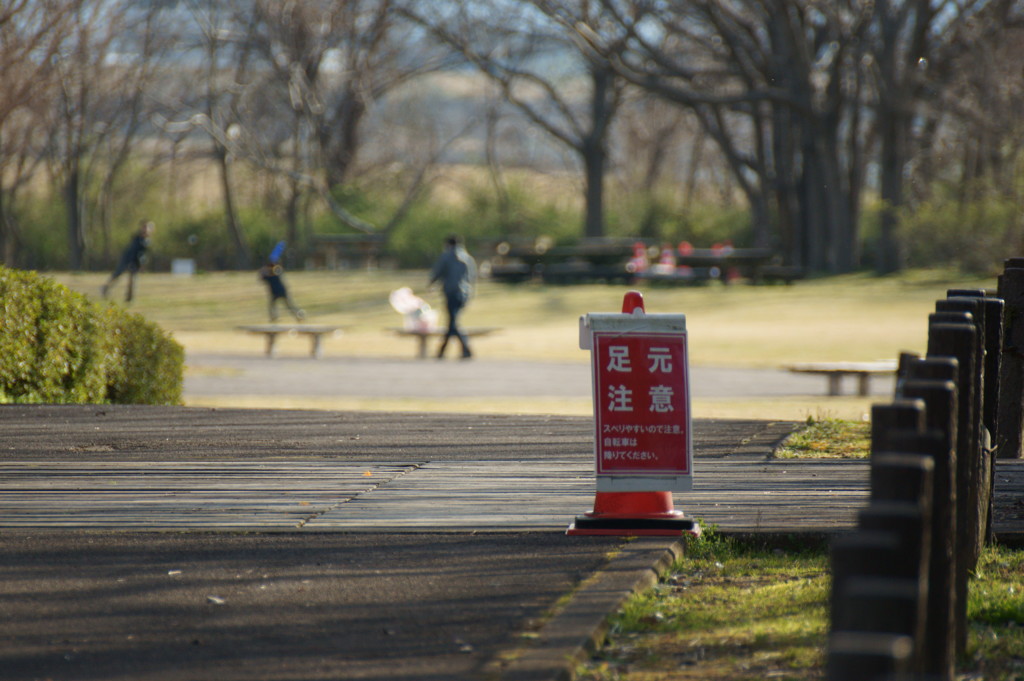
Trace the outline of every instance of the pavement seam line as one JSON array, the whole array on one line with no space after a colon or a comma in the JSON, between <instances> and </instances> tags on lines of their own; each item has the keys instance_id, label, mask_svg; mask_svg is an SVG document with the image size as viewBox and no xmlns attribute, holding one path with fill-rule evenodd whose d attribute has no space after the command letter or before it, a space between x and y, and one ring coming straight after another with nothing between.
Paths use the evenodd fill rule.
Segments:
<instances>
[{"instance_id":1,"label":"pavement seam line","mask_svg":"<svg viewBox=\"0 0 1024 681\"><path fill-rule=\"evenodd\" d=\"M773 421L766 424L759 430L748 438L743 439L735 449L731 452L729 456L740 456L752 453L767 460L774 458L774 452L790 434L796 431L800 424L796 422L782 421ZM769 450L766 456L764 450Z\"/></svg>"},{"instance_id":2,"label":"pavement seam line","mask_svg":"<svg viewBox=\"0 0 1024 681\"><path fill-rule=\"evenodd\" d=\"M304 529L308 524L313 522L319 518L336 510L342 506L352 501L363 497L371 493L393 481L398 479L420 468L430 462L416 462L418 463L400 464L402 468L397 474L382 480L378 482L366 490L340 500L333 505L319 512L310 515L300 521L295 525L296 529Z\"/></svg>"}]
</instances>

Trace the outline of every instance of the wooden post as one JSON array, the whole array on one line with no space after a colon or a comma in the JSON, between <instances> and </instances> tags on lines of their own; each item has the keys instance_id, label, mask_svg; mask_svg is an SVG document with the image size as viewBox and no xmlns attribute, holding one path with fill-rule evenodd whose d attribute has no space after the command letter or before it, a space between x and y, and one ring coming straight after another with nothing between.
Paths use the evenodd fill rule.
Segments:
<instances>
[{"instance_id":1,"label":"wooden post","mask_svg":"<svg viewBox=\"0 0 1024 681\"><path fill-rule=\"evenodd\" d=\"M992 438L994 444L997 430L1000 377L1000 367L1003 345L1005 304L1002 299L988 296L985 290L952 289L947 292L949 301L959 298L980 298L984 316L984 406L982 419Z\"/></svg>"},{"instance_id":2,"label":"wooden post","mask_svg":"<svg viewBox=\"0 0 1024 681\"><path fill-rule=\"evenodd\" d=\"M930 380L951 381L955 382L959 375L958 360L954 357L925 357L909 363L907 380Z\"/></svg>"},{"instance_id":3,"label":"wooden post","mask_svg":"<svg viewBox=\"0 0 1024 681\"><path fill-rule=\"evenodd\" d=\"M1004 272L999 278L998 295L1004 302L1003 325L1003 341L1000 365L1000 377L996 441L996 453L1001 458L1022 458L1024 451L1022 447L1022 429L1024 425L1024 257L1006 260Z\"/></svg>"},{"instance_id":4,"label":"wooden post","mask_svg":"<svg viewBox=\"0 0 1024 681\"><path fill-rule=\"evenodd\" d=\"M910 663L914 669L919 668L921 655L917 644L923 639L918 630L925 623L919 608L924 600L922 593L922 584L919 580L876 577L853 576L844 585L845 606L845 621L838 631L854 631L899 634L910 637L914 644L911 655L914 660Z\"/></svg>"},{"instance_id":5,"label":"wooden post","mask_svg":"<svg viewBox=\"0 0 1024 681\"><path fill-rule=\"evenodd\" d=\"M889 434L898 430L908 430L916 432L923 432L925 424L925 403L921 400L899 398L888 404L876 404L871 406L871 449L872 455L876 452L888 451L892 449L888 441Z\"/></svg>"},{"instance_id":6,"label":"wooden post","mask_svg":"<svg viewBox=\"0 0 1024 681\"><path fill-rule=\"evenodd\" d=\"M911 671L914 667L915 644L912 636L890 631L912 629L912 625L894 627L878 608L899 608L900 613L896 618L906 625L913 615L908 613L909 608L913 567L901 549L899 538L893 531L860 531L835 538L831 546L832 589L831 594L831 634L829 643L827 672L829 680L884 678L891 674ZM900 654L894 655L890 647L894 636L900 636ZM882 640L889 642L879 648L872 646Z\"/></svg>"},{"instance_id":7,"label":"wooden post","mask_svg":"<svg viewBox=\"0 0 1024 681\"><path fill-rule=\"evenodd\" d=\"M912 567L915 581L919 581L927 588L931 538L930 509L910 502L897 501L874 502L860 511L858 515L858 527L864 531L891 532L897 536L900 542L901 550L909 551L917 556ZM930 488L930 474L926 485ZM917 456L921 459L928 460L926 456Z\"/></svg>"},{"instance_id":8,"label":"wooden post","mask_svg":"<svg viewBox=\"0 0 1024 681\"><path fill-rule=\"evenodd\" d=\"M832 540L830 554L832 578L831 603L831 627L833 631L849 630L849 610L850 604L845 592L849 579L860 576L875 576L908 577L912 574L912 568L901 563L899 540L898 536L891 532L870 532L858 531L851 534L838 536Z\"/></svg>"},{"instance_id":9,"label":"wooden post","mask_svg":"<svg viewBox=\"0 0 1024 681\"><path fill-rule=\"evenodd\" d=\"M921 359L920 354L909 352L900 352L898 360L898 366L896 376L895 398L900 399L902 395L901 387L903 382L907 380L911 364Z\"/></svg>"},{"instance_id":10,"label":"wooden post","mask_svg":"<svg viewBox=\"0 0 1024 681\"><path fill-rule=\"evenodd\" d=\"M983 308L984 330L984 349L981 368L983 393L981 414L974 417L980 420L978 433L981 456L980 469L984 494L987 501L987 510L985 514L988 520L984 530L984 543L991 543L994 539L992 516L994 493L996 458L998 454L997 436L1000 393L1000 367L1002 359L1004 316L1005 303L1002 299L987 296L984 290L953 289L947 292L950 301L966 298L977 299Z\"/></svg>"},{"instance_id":11,"label":"wooden post","mask_svg":"<svg viewBox=\"0 0 1024 681\"><path fill-rule=\"evenodd\" d=\"M925 672L944 681L953 679L958 641L966 638L966 571L958 568L957 555L957 533L956 432L957 396L956 385L951 381L910 379L903 388L908 398L916 398L925 401L926 432L922 434L903 432L891 436L893 451L918 453L929 456L934 462L929 572L928 615L925 632ZM924 361L913 366L911 374L920 373L929 374L956 373L956 360Z\"/></svg>"},{"instance_id":12,"label":"wooden post","mask_svg":"<svg viewBox=\"0 0 1024 681\"><path fill-rule=\"evenodd\" d=\"M899 678L903 674L908 674L911 668L913 644L909 637L891 634L883 634L843 631L832 634L829 641L827 667L827 681L864 681L882 679L887 680Z\"/></svg>"},{"instance_id":13,"label":"wooden post","mask_svg":"<svg viewBox=\"0 0 1024 681\"><path fill-rule=\"evenodd\" d=\"M987 352L988 352L986 307L982 298L959 296L936 301L936 313L949 312L955 312L967 313L971 315L970 323L974 325L977 334L976 338L975 369L976 376L975 381L974 414L976 421L980 423L984 421L984 405L985 391L984 382L987 377L985 373Z\"/></svg>"},{"instance_id":14,"label":"wooden post","mask_svg":"<svg viewBox=\"0 0 1024 681\"><path fill-rule=\"evenodd\" d=\"M957 381L958 414L957 423L957 440L958 534L960 538L958 556L963 561L959 566L959 570L971 572L976 566L988 517L982 517L978 484L979 474L980 450L977 445L974 410L976 381L975 377L977 344L977 333L974 325L934 323L929 326L928 355L954 357L958 360L959 374Z\"/></svg>"},{"instance_id":15,"label":"wooden post","mask_svg":"<svg viewBox=\"0 0 1024 681\"><path fill-rule=\"evenodd\" d=\"M969 448L972 480L969 514L978 527L971 527L971 535L978 546L973 550L979 555L988 535L992 506L991 491L993 486L991 457L985 418L986 406L984 401L987 389L985 373L987 352L986 307L981 297L953 297L936 302L936 311L965 312L971 315L971 320L976 332L974 354L974 369L972 375L972 400Z\"/></svg>"},{"instance_id":16,"label":"wooden post","mask_svg":"<svg viewBox=\"0 0 1024 681\"><path fill-rule=\"evenodd\" d=\"M966 611L967 583L969 575L976 567L987 530L989 506L982 491L982 485L988 483L981 479L981 451L977 437L979 418L976 413L977 367L976 356L979 351L977 328L973 322L952 324L934 320L940 315L965 314L954 312L945 312L933 316L929 329L928 352L930 357L955 357L958 361L957 395L958 407L956 445L957 522L956 527L957 560L955 576L957 595L957 606L955 611L957 655L962 655L966 648Z\"/></svg>"},{"instance_id":17,"label":"wooden post","mask_svg":"<svg viewBox=\"0 0 1024 681\"><path fill-rule=\"evenodd\" d=\"M916 577L911 581L917 598L913 603L907 600L908 585L900 586L892 607L900 612L900 622L914 621L913 630L887 628L878 630L909 635L914 639L914 671L918 674L928 674L936 678L952 679L955 649L954 628L950 599L954 592L948 553L933 557L932 544L938 540L944 549L953 542L941 540L948 532L945 527L934 527L932 515L935 451L945 439L935 431L921 435L902 430L894 439L903 447L912 447L919 450L932 450L931 454L899 454L879 453L872 456L872 503L859 513L859 527L866 531L886 531L894 533L909 560L916 560ZM914 618L910 620L905 610L912 606ZM949 676L941 676L943 659Z\"/></svg>"},{"instance_id":18,"label":"wooden post","mask_svg":"<svg viewBox=\"0 0 1024 681\"><path fill-rule=\"evenodd\" d=\"M983 454L989 482L988 495L990 503L987 516L988 522L985 531L985 543L990 544L995 542L994 525L994 509L996 470L996 461L998 454L996 438L998 429L999 398L1001 390L1001 369L1005 302L999 298L985 297L986 314L985 392L983 421L985 425L985 436L982 444Z\"/></svg>"},{"instance_id":19,"label":"wooden post","mask_svg":"<svg viewBox=\"0 0 1024 681\"><path fill-rule=\"evenodd\" d=\"M873 453L870 462L870 491L872 503L883 502L896 502L913 504L922 507L929 516L932 508L935 462L932 455L881 452ZM895 434L891 439L902 443L920 433L904 431L905 434Z\"/></svg>"},{"instance_id":20,"label":"wooden post","mask_svg":"<svg viewBox=\"0 0 1024 681\"><path fill-rule=\"evenodd\" d=\"M928 634L932 532L931 517L933 460L925 455L879 454L872 457L872 467L878 466L881 470L873 476L872 495L876 494L874 481L882 482L883 492L892 492L903 500L883 501L875 500L859 514L859 528L868 531L889 531L896 534L902 548L911 558L916 557L916 577L904 580L891 580L888 584L855 585L851 581L846 594L856 604L866 605L865 598L881 611L882 623L873 619L876 615L855 612L850 616L858 624L868 626L866 630L904 634L912 637L914 642L913 669L918 675L926 672L929 659L942 652L940 639L938 649ZM884 618L891 615L893 619L889 624L884 624ZM857 625L851 629L862 630Z\"/></svg>"}]
</instances>

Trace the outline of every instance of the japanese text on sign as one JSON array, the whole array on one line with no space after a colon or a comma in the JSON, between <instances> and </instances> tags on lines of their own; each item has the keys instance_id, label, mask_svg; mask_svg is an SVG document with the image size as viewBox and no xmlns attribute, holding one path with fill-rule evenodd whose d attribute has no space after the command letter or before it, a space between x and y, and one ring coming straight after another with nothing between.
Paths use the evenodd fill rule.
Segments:
<instances>
[{"instance_id":1,"label":"japanese text on sign","mask_svg":"<svg viewBox=\"0 0 1024 681\"><path fill-rule=\"evenodd\" d=\"M686 357L685 334L633 334L594 332L592 348L595 380L595 410L598 423L597 464L599 474L637 473L642 474L689 473L688 393L686 383Z\"/></svg>"}]
</instances>

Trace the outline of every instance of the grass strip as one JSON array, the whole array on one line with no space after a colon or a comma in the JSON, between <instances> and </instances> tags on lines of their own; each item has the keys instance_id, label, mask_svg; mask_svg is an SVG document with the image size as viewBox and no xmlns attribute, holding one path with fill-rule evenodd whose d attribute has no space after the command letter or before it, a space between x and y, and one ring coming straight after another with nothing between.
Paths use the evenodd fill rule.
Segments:
<instances>
[{"instance_id":1,"label":"grass strip","mask_svg":"<svg viewBox=\"0 0 1024 681\"><path fill-rule=\"evenodd\" d=\"M690 543L687 556L679 561L656 588L631 600L614 618L607 644L578 671L578 678L590 681L650 681L666 679L716 681L737 681L771 678L802 680L822 678L828 588L827 555L823 546L794 550L724 537L711 530L698 540Z\"/></svg>"},{"instance_id":2,"label":"grass strip","mask_svg":"<svg viewBox=\"0 0 1024 681\"><path fill-rule=\"evenodd\" d=\"M853 421L834 418L821 418L807 417L805 427L790 435L775 452L774 457L783 459L834 458L868 458L870 449L870 423L862 421Z\"/></svg>"},{"instance_id":3,"label":"grass strip","mask_svg":"<svg viewBox=\"0 0 1024 681\"><path fill-rule=\"evenodd\" d=\"M784 544L723 536L711 530L702 538L689 544L687 556L679 561L656 588L635 597L614 617L607 642L591 659L576 670L579 681L750 681L765 679L800 681L824 679L828 620L827 605L830 583L826 543ZM958 678L991 681L1022 681L1024 671L1024 551L1003 547L986 547L971 581L968 602L969 640L967 654L959 663Z\"/></svg>"}]
</instances>

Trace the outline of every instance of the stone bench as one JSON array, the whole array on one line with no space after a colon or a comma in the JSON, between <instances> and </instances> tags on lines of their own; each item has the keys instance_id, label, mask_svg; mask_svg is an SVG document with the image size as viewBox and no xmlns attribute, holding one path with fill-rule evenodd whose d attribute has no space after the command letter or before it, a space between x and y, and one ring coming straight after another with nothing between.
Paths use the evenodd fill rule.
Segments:
<instances>
[{"instance_id":1,"label":"stone bench","mask_svg":"<svg viewBox=\"0 0 1024 681\"><path fill-rule=\"evenodd\" d=\"M251 333L264 335L266 339L266 355L270 357L275 356L275 344L278 336L283 334L292 337L299 335L307 335L311 340L311 357L320 358L322 354L322 338L327 335L335 336L340 333L341 327L330 325L300 324L261 324L259 325L246 325L238 326L237 329Z\"/></svg>"},{"instance_id":2,"label":"stone bench","mask_svg":"<svg viewBox=\"0 0 1024 681\"><path fill-rule=\"evenodd\" d=\"M865 396L870 395L870 377L881 375L895 375L897 368L897 363L893 361L877 361L875 362L836 362L802 363L790 365L786 367L790 372L824 375L828 380L828 396L837 396L841 394L841 381L844 376L855 376L858 380L858 395Z\"/></svg>"},{"instance_id":3,"label":"stone bench","mask_svg":"<svg viewBox=\"0 0 1024 681\"><path fill-rule=\"evenodd\" d=\"M400 336L414 338L418 340L418 348L417 357L422 358L426 358L428 353L427 348L428 341L431 337L440 339L444 337L447 331L446 329L438 329L430 331L414 330L399 328L395 328L390 330ZM462 333L469 338L484 336L500 330L495 327L462 328Z\"/></svg>"}]
</instances>

